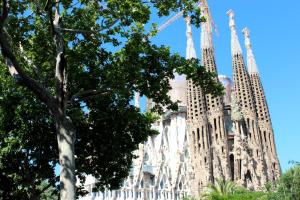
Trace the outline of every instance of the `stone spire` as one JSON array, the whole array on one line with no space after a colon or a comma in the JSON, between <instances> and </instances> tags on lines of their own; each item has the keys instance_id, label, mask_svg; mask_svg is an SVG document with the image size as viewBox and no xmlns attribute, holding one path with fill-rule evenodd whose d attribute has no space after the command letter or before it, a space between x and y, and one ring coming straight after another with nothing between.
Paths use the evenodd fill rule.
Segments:
<instances>
[{"instance_id":1,"label":"stone spire","mask_svg":"<svg viewBox=\"0 0 300 200\"><path fill-rule=\"evenodd\" d=\"M229 25L231 32L231 44L232 60L234 88L235 92L237 96L237 102L238 102L242 112L243 113L245 117L247 114L256 116L255 112L254 103L254 99L252 95L250 79L249 74L248 74L246 69L245 68L244 59L243 57L241 48L239 43L235 26L234 15L234 11L230 10L226 13L229 17Z\"/></svg>"},{"instance_id":2,"label":"stone spire","mask_svg":"<svg viewBox=\"0 0 300 200\"><path fill-rule=\"evenodd\" d=\"M230 9L227 13L227 14L229 17L229 26L231 30L231 50L232 56L236 55L237 54L242 54L241 46L240 45L237 34L235 24L234 18L234 14L233 10Z\"/></svg>"},{"instance_id":3,"label":"stone spire","mask_svg":"<svg viewBox=\"0 0 300 200\"><path fill-rule=\"evenodd\" d=\"M170 80L170 85L172 88L169 92L170 97L173 102L180 101L179 106L186 106L187 104L187 95L186 91L187 87L187 83L186 76L184 75L179 75L178 73L174 72L174 79ZM186 54L186 59L188 59L197 58L196 53L192 36L192 29L190 19L190 17L186 17L185 21L186 21L187 26L186 35L187 39Z\"/></svg>"},{"instance_id":4,"label":"stone spire","mask_svg":"<svg viewBox=\"0 0 300 200\"><path fill-rule=\"evenodd\" d=\"M216 65L215 60L213 43L212 36L212 29L211 24L212 26L212 20L207 2L205 1L207 0L202 0L201 9L202 16L204 16L206 21L201 23L201 46L200 44L201 49L202 65L205 66L208 71L217 73Z\"/></svg>"},{"instance_id":5,"label":"stone spire","mask_svg":"<svg viewBox=\"0 0 300 200\"><path fill-rule=\"evenodd\" d=\"M212 175L211 153L210 142L209 127L206 110L207 111L205 99L205 95L202 89L198 86L194 84L192 80L187 80L187 112L188 134L189 140L190 142L189 147L191 154L192 160L192 164L194 168L194 177L191 181L193 186L191 189L192 195L197 196L201 191L205 185L213 180ZM186 57L187 59L196 58L196 55L194 45L192 38L191 26L189 17L186 18L187 28L187 48Z\"/></svg>"},{"instance_id":6,"label":"stone spire","mask_svg":"<svg viewBox=\"0 0 300 200\"><path fill-rule=\"evenodd\" d=\"M187 27L186 32L187 41L186 52L186 59L196 58L197 57L192 36L192 29L190 19L190 17L186 17L185 19Z\"/></svg>"},{"instance_id":7,"label":"stone spire","mask_svg":"<svg viewBox=\"0 0 300 200\"><path fill-rule=\"evenodd\" d=\"M258 73L258 71L255 59L253 54L250 38L250 30L248 28L244 28L242 31L245 37L245 45L247 52L247 62L248 70L249 74L253 74Z\"/></svg>"},{"instance_id":8,"label":"stone spire","mask_svg":"<svg viewBox=\"0 0 300 200\"><path fill-rule=\"evenodd\" d=\"M257 163L255 170L251 170L255 168L251 164L246 167L250 170L249 173L250 177L252 177L252 184L258 188L265 184L267 176L266 175L265 161L263 151L261 144L261 138L259 134L259 130L257 118L256 108L255 106L250 77L245 67L244 60L238 38L235 26L234 15L233 11L230 10L226 13L229 17L229 25L231 32L231 41L232 63L233 74L234 88L234 94L235 92L237 102L241 110L244 119L247 138L247 140L249 147L253 153L250 160L254 161L251 163ZM261 176L257 176L258 173Z\"/></svg>"},{"instance_id":9,"label":"stone spire","mask_svg":"<svg viewBox=\"0 0 300 200\"><path fill-rule=\"evenodd\" d=\"M201 10L202 16L204 16L206 21L201 23L201 49L206 49L213 48L212 37L212 32L211 23L212 23L210 14L209 13L209 9L207 4L205 0L205 3L202 5Z\"/></svg>"},{"instance_id":10,"label":"stone spire","mask_svg":"<svg viewBox=\"0 0 300 200\"><path fill-rule=\"evenodd\" d=\"M257 67L251 46L250 37L250 32L248 28L244 28L243 31L245 38L245 44L247 51L247 61L248 69L254 97L255 97L255 103L257 118L258 118L259 134L262 139L262 145L263 151L265 155L266 161L267 166L269 170L267 174L269 180L273 180L279 177L281 172L276 150L272 125L268 106L266 98Z\"/></svg>"},{"instance_id":11,"label":"stone spire","mask_svg":"<svg viewBox=\"0 0 300 200\"><path fill-rule=\"evenodd\" d=\"M208 125L208 133L211 140L211 148L212 168L214 169L212 172L212 179L218 178L229 179L230 175L229 167L228 149L223 147L228 146L227 141L227 137L225 127L223 96L215 97L210 94L205 94L205 102L207 111ZM209 7L206 0L202 0L202 4L201 9L202 15L205 17L206 21L201 23L201 58L202 64L208 71L212 72L217 73L217 69L215 59L213 43L212 38L212 29L211 27L212 23L212 19L209 11ZM215 79L217 82L218 80L216 77Z\"/></svg>"}]
</instances>

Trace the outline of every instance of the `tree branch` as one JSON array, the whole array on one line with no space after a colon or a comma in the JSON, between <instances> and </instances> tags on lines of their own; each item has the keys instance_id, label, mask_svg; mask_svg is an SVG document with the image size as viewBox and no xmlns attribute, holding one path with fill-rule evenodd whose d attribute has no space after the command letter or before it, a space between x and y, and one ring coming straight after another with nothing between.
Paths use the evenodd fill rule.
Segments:
<instances>
[{"instance_id":1,"label":"tree branch","mask_svg":"<svg viewBox=\"0 0 300 200\"><path fill-rule=\"evenodd\" d=\"M56 87L56 98L59 104L59 109L61 113L61 114L65 114L66 100L67 94L66 96L67 84L67 75L66 71L67 65L65 54L65 52L64 41L60 31L61 30L60 25L60 21L61 19L59 9L60 0L56 0L55 7L55 11L54 18L53 20L52 13L52 7L48 1L47 5L45 8L48 12L50 23L50 24L52 31L53 39L56 46L56 65L55 69Z\"/></svg>"},{"instance_id":2,"label":"tree branch","mask_svg":"<svg viewBox=\"0 0 300 200\"><path fill-rule=\"evenodd\" d=\"M2 8L2 14L0 18L0 26L2 27L5 21L8 16L8 10L9 6L7 0L3 0L2 5L3 3Z\"/></svg>"},{"instance_id":3,"label":"tree branch","mask_svg":"<svg viewBox=\"0 0 300 200\"><path fill-rule=\"evenodd\" d=\"M24 72L17 59L12 49L8 40L9 36L7 32L5 31L4 26L5 21L7 18L9 9L9 5L7 1L3 0L2 10L2 14L0 18L0 40L1 52L6 62L6 64L12 77L19 83L23 84L29 89L36 94L36 95L40 100L48 105L50 105L53 98L47 90L38 84L35 80L30 77L25 73Z\"/></svg>"},{"instance_id":4,"label":"tree branch","mask_svg":"<svg viewBox=\"0 0 300 200\"><path fill-rule=\"evenodd\" d=\"M65 32L69 32L82 33L89 33L93 34L98 33L97 31L87 30L75 29L65 28L61 28L59 29Z\"/></svg>"}]
</instances>

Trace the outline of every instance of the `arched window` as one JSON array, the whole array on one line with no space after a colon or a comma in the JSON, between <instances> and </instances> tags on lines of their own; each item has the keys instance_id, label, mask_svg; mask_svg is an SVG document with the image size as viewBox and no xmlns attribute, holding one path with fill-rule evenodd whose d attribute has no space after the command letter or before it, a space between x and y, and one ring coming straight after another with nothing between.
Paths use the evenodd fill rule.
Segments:
<instances>
[{"instance_id":1,"label":"arched window","mask_svg":"<svg viewBox=\"0 0 300 200\"><path fill-rule=\"evenodd\" d=\"M144 155L144 164L149 161L149 154L146 152Z\"/></svg>"},{"instance_id":2,"label":"arched window","mask_svg":"<svg viewBox=\"0 0 300 200\"><path fill-rule=\"evenodd\" d=\"M234 155L232 154L230 154L229 159L230 159L230 163L231 177L231 181L234 181Z\"/></svg>"},{"instance_id":3,"label":"arched window","mask_svg":"<svg viewBox=\"0 0 300 200\"><path fill-rule=\"evenodd\" d=\"M247 179L251 181L252 183L252 178L250 170L247 170L246 175L245 173L245 177L246 181Z\"/></svg>"},{"instance_id":4,"label":"arched window","mask_svg":"<svg viewBox=\"0 0 300 200\"><path fill-rule=\"evenodd\" d=\"M179 189L182 190L182 182L180 181L179 185Z\"/></svg>"},{"instance_id":5,"label":"arched window","mask_svg":"<svg viewBox=\"0 0 300 200\"><path fill-rule=\"evenodd\" d=\"M164 187L164 181L162 179L160 183L160 188L163 189Z\"/></svg>"},{"instance_id":6,"label":"arched window","mask_svg":"<svg viewBox=\"0 0 300 200\"><path fill-rule=\"evenodd\" d=\"M185 158L188 158L189 154L188 149L185 149L184 155L185 153Z\"/></svg>"}]
</instances>

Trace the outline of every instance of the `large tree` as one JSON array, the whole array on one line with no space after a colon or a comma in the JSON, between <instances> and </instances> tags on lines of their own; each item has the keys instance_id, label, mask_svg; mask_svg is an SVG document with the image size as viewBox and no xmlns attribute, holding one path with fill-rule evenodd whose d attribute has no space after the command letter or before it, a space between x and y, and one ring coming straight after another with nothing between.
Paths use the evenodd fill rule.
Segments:
<instances>
[{"instance_id":1,"label":"large tree","mask_svg":"<svg viewBox=\"0 0 300 200\"><path fill-rule=\"evenodd\" d=\"M127 175L133 157L132 151L138 148L138 144L146 140L148 136L156 132L150 129L153 118L150 114L140 113L131 103L135 91L152 99L157 105L152 111L161 112L163 107L176 109L176 102L171 102L168 92L170 90L169 79L174 78L173 73L185 74L207 92L217 95L221 93L222 87L214 81L214 75L207 72L200 65L198 60L186 60L178 55L172 55L168 47L152 45L150 37L156 34L155 26L147 30L152 10L154 15L165 16L171 12L184 11L184 15L191 14L192 24L200 24L199 9L195 9L196 0L179 1L175 0L48 0L2 0L0 4L1 8L0 23L1 73L1 82L5 83L1 92L1 110L5 115L1 116L1 147L5 145L6 150L1 152L0 163L5 173L0 174L8 178L14 177L6 166L10 160L28 165L15 169L23 172L16 175L18 180L29 179L21 186L30 191L29 186L35 179L41 183L43 179L50 183L54 182L53 166L59 163L61 167L60 176L60 199L75 200L75 175L91 174L99 179L98 188L106 187L117 188ZM11 183L17 181L11 178ZM75 159L77 164L75 171ZM43 192L37 189L37 193Z\"/></svg>"}]
</instances>

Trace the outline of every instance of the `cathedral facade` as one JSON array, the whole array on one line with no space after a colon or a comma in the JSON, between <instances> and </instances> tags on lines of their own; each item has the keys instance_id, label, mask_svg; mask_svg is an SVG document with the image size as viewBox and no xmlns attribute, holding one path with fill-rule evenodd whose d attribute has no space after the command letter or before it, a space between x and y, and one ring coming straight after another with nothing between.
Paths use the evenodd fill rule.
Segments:
<instances>
[{"instance_id":1,"label":"cathedral facade","mask_svg":"<svg viewBox=\"0 0 300 200\"><path fill-rule=\"evenodd\" d=\"M204 94L201 88L196 85L190 80L186 80L184 76L175 75L175 79L170 81L172 88L170 95L173 100L181 101L178 111L166 110L164 115L152 125L161 134L149 137L147 142L140 144L139 148L135 153L139 157L133 161L133 165L127 178L120 189L115 191L91 192L96 180L88 175L85 186L90 193L80 199L107 200L178 200L188 196L198 197L208 183L214 183L216 179L231 180L244 187L255 190L261 190L267 182L276 180L280 176L281 172L276 150L272 125L266 99L256 64L250 41L250 32L247 28L243 29L247 57L245 63L236 30L233 11L229 10L227 14L229 18L229 26L231 33L231 46L233 81L228 77L219 75L218 79L225 87L225 96L215 97L209 94ZM203 4L202 13L207 19L201 26L201 58L203 66L209 71L217 73L212 36L211 18L207 4ZM186 34L187 40L186 59L196 58L196 54L193 41L191 24L187 17L186 21L187 29ZM147 104L148 110L153 106L150 99Z\"/></svg>"}]
</instances>

